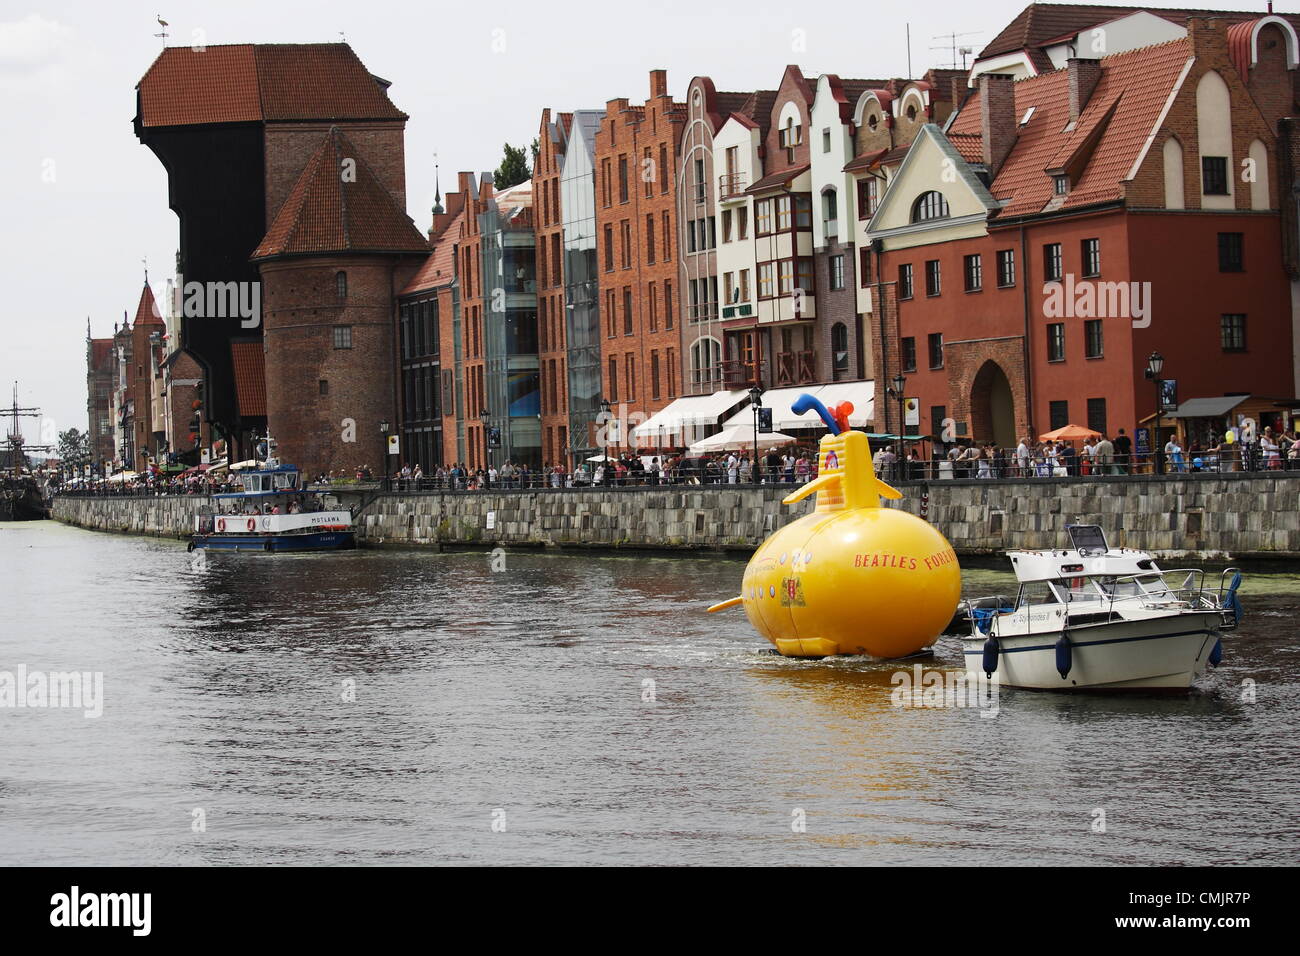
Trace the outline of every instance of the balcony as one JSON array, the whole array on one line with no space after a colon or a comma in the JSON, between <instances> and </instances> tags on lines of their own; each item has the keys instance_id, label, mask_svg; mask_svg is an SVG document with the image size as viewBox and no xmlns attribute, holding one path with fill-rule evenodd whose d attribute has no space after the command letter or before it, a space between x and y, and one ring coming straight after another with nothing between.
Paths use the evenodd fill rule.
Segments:
<instances>
[{"instance_id":1,"label":"balcony","mask_svg":"<svg viewBox=\"0 0 1300 956\"><path fill-rule=\"evenodd\" d=\"M719 175L719 197L720 201L734 200L743 198L746 187L746 180L743 174L732 173Z\"/></svg>"},{"instance_id":2,"label":"balcony","mask_svg":"<svg viewBox=\"0 0 1300 956\"><path fill-rule=\"evenodd\" d=\"M763 368L762 363L754 362L748 362L736 359L724 359L721 364L721 369L723 382L727 388L732 389L746 388L763 384Z\"/></svg>"},{"instance_id":3,"label":"balcony","mask_svg":"<svg viewBox=\"0 0 1300 956\"><path fill-rule=\"evenodd\" d=\"M715 301L708 303L687 304L687 310L688 318L690 323L712 322L718 320L718 305Z\"/></svg>"},{"instance_id":4,"label":"balcony","mask_svg":"<svg viewBox=\"0 0 1300 956\"><path fill-rule=\"evenodd\" d=\"M796 385L817 380L815 351L802 351L781 352L776 354L776 386Z\"/></svg>"}]
</instances>

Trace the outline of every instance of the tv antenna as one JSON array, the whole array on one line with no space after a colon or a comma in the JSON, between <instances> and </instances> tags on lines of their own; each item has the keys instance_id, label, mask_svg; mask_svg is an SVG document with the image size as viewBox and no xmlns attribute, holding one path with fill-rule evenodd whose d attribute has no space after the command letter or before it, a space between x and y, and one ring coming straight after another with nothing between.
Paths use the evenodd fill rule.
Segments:
<instances>
[{"instance_id":1,"label":"tv antenna","mask_svg":"<svg viewBox=\"0 0 1300 956\"><path fill-rule=\"evenodd\" d=\"M959 68L963 70L967 68L967 57L973 54L973 47L969 45L959 45L958 40L962 38L979 36L982 31L973 31L975 32L953 33L933 36L932 39L948 41L942 45L929 47L933 50L942 50L949 51L952 57L949 68L955 69Z\"/></svg>"}]
</instances>

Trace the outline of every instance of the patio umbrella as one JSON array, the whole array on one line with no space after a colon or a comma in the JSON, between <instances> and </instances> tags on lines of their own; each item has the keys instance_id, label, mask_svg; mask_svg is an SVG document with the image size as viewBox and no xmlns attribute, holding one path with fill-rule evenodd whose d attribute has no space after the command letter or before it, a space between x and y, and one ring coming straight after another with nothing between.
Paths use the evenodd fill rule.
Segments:
<instances>
[{"instance_id":1,"label":"patio umbrella","mask_svg":"<svg viewBox=\"0 0 1300 956\"><path fill-rule=\"evenodd\" d=\"M1071 424L1067 425L1039 436L1040 441L1075 441L1102 437L1099 432L1084 427Z\"/></svg>"},{"instance_id":2,"label":"patio umbrella","mask_svg":"<svg viewBox=\"0 0 1300 956\"><path fill-rule=\"evenodd\" d=\"M754 432L752 424L737 424L726 428L716 434L700 440L689 446L689 452L694 455L711 452L736 450L741 451L754 449ZM794 437L780 432L758 434L758 448L772 448L797 441Z\"/></svg>"}]
</instances>

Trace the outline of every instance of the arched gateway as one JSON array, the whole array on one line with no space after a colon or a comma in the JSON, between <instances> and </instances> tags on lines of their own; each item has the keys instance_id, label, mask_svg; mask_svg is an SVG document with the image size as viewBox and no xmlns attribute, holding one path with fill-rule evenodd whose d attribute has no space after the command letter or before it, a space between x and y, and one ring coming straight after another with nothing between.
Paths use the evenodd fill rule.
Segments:
<instances>
[{"instance_id":1,"label":"arched gateway","mask_svg":"<svg viewBox=\"0 0 1300 956\"><path fill-rule=\"evenodd\" d=\"M972 437L978 441L992 441L1001 447L1014 447L1016 443L1014 403L1010 382L1002 368L995 361L989 360L982 365L971 386L970 403Z\"/></svg>"}]
</instances>

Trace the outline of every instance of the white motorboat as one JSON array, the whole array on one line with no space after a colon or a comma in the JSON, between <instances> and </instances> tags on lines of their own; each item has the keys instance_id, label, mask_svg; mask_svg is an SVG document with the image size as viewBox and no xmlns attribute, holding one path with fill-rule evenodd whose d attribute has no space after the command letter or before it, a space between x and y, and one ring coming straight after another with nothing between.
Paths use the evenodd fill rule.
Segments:
<instances>
[{"instance_id":1,"label":"white motorboat","mask_svg":"<svg viewBox=\"0 0 1300 956\"><path fill-rule=\"evenodd\" d=\"M1185 690L1222 657L1221 635L1238 624L1242 609L1237 593L1242 573L1233 567L1222 572L1216 584L1207 588L1205 571L1197 569L1162 570L1150 553L1125 548L1111 549L1101 528L1092 524L1067 526L1071 547L1063 550L1008 552L1020 586L1015 602L970 607L971 635L962 637L967 672L977 676L981 672L1002 685L1035 689L1157 691Z\"/></svg>"}]
</instances>

